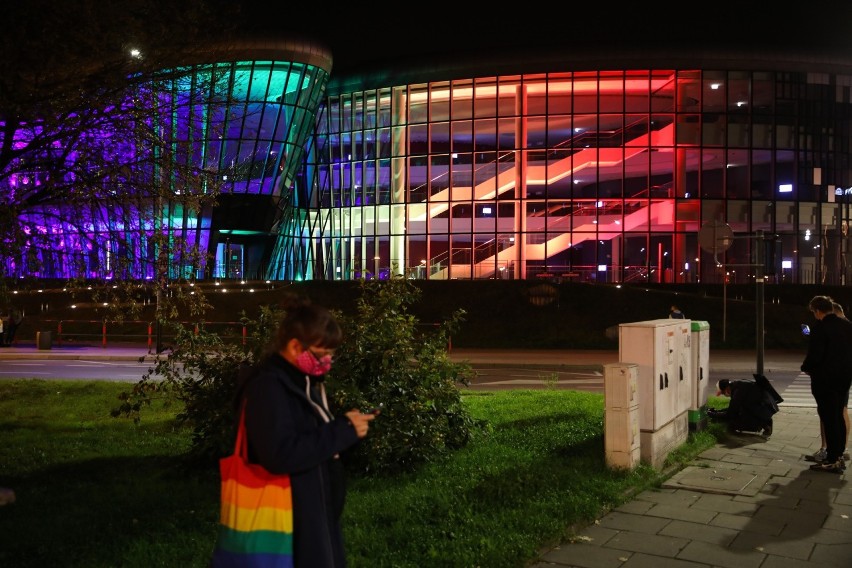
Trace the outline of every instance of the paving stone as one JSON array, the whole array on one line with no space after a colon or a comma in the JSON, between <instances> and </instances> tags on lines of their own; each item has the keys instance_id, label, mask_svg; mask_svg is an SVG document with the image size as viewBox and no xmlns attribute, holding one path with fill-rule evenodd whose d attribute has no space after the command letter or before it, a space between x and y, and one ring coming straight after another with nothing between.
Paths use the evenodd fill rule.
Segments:
<instances>
[{"instance_id":1,"label":"paving stone","mask_svg":"<svg viewBox=\"0 0 852 568\"><path fill-rule=\"evenodd\" d=\"M786 521L777 519L755 519L751 517L746 517L738 515L732 515L720 513L710 523L711 525L738 530L744 530L747 526L749 530L769 535L779 535L786 526Z\"/></svg>"},{"instance_id":2,"label":"paving stone","mask_svg":"<svg viewBox=\"0 0 852 568\"><path fill-rule=\"evenodd\" d=\"M598 524L594 524L587 527L577 535L576 542L580 542L581 540L587 544L599 546L605 545L609 540L619 532L618 530L603 527Z\"/></svg>"},{"instance_id":3,"label":"paving stone","mask_svg":"<svg viewBox=\"0 0 852 568\"><path fill-rule=\"evenodd\" d=\"M651 535L627 531L623 531L611 538L607 544L608 547L620 549L635 552L642 552L659 556L674 557L690 542L688 539L656 535Z\"/></svg>"},{"instance_id":4,"label":"paving stone","mask_svg":"<svg viewBox=\"0 0 852 568\"><path fill-rule=\"evenodd\" d=\"M755 457L752 455L729 454L724 456L721 461L726 462L731 462L744 465L754 465L762 467L766 467L772 464L770 459L763 457Z\"/></svg>"},{"instance_id":5,"label":"paving stone","mask_svg":"<svg viewBox=\"0 0 852 568\"><path fill-rule=\"evenodd\" d=\"M643 514L655 505L655 502L635 499L623 504L615 509L614 510L620 512L638 514Z\"/></svg>"},{"instance_id":6,"label":"paving stone","mask_svg":"<svg viewBox=\"0 0 852 568\"><path fill-rule=\"evenodd\" d=\"M814 562L771 555L766 558L760 568L826 568L824 565L815 563Z\"/></svg>"},{"instance_id":7,"label":"paving stone","mask_svg":"<svg viewBox=\"0 0 852 568\"><path fill-rule=\"evenodd\" d=\"M732 551L720 546L692 540L678 555L678 559L704 563L711 560L713 566L724 568L758 568L767 556L765 553L754 551L745 552L739 551Z\"/></svg>"},{"instance_id":8,"label":"paving stone","mask_svg":"<svg viewBox=\"0 0 852 568\"><path fill-rule=\"evenodd\" d=\"M671 520L660 518L651 518L644 516L617 512L617 510L609 513L600 520L601 526L612 529L619 530L635 531L647 534L656 534Z\"/></svg>"},{"instance_id":9,"label":"paving stone","mask_svg":"<svg viewBox=\"0 0 852 568\"><path fill-rule=\"evenodd\" d=\"M730 462L725 462L718 460L709 460L699 459L701 460L696 460L692 463L697 467L705 467L715 469L735 469L736 465Z\"/></svg>"},{"instance_id":10,"label":"paving stone","mask_svg":"<svg viewBox=\"0 0 852 568\"><path fill-rule=\"evenodd\" d=\"M756 551L779 556L801 560L809 559L816 543L805 539L791 539L755 533L748 531L742 531L728 547L729 550L738 551Z\"/></svg>"},{"instance_id":11,"label":"paving stone","mask_svg":"<svg viewBox=\"0 0 852 568\"><path fill-rule=\"evenodd\" d=\"M652 555L636 552L622 566L622 568L696 568L696 563L689 561L681 560L674 558ZM710 567L712 563L709 562L701 565Z\"/></svg>"},{"instance_id":12,"label":"paving stone","mask_svg":"<svg viewBox=\"0 0 852 568\"><path fill-rule=\"evenodd\" d=\"M664 487L665 490L652 490L644 491L637 495L635 499L660 504L672 504L682 506L690 506L699 499L701 495L697 493L688 491L684 491L674 488L668 488Z\"/></svg>"},{"instance_id":13,"label":"paving stone","mask_svg":"<svg viewBox=\"0 0 852 568\"><path fill-rule=\"evenodd\" d=\"M846 543L830 545L824 544L817 544L811 557L811 561L819 563L823 566L830 566L840 568L849 568L852 564L852 543L846 541Z\"/></svg>"},{"instance_id":14,"label":"paving stone","mask_svg":"<svg viewBox=\"0 0 852 568\"><path fill-rule=\"evenodd\" d=\"M720 543L725 546L732 541L738 534L737 530L721 527L710 526L705 524L674 520L660 531L661 535L698 540L709 543Z\"/></svg>"},{"instance_id":15,"label":"paving stone","mask_svg":"<svg viewBox=\"0 0 852 568\"><path fill-rule=\"evenodd\" d=\"M659 504L648 511L646 515L671 519L688 521L700 523L707 523L717 514L717 512L674 505L665 505Z\"/></svg>"},{"instance_id":16,"label":"paving stone","mask_svg":"<svg viewBox=\"0 0 852 568\"><path fill-rule=\"evenodd\" d=\"M719 460L727 453L727 449L721 446L715 446L704 451L699 455L700 459L713 460Z\"/></svg>"},{"instance_id":17,"label":"paving stone","mask_svg":"<svg viewBox=\"0 0 852 568\"><path fill-rule=\"evenodd\" d=\"M703 494L696 503L692 505L692 508L733 514L752 515L758 506L754 503L750 503L734 500L731 496L718 494Z\"/></svg>"},{"instance_id":18,"label":"paving stone","mask_svg":"<svg viewBox=\"0 0 852 568\"><path fill-rule=\"evenodd\" d=\"M624 565L625 560L631 556L630 552L622 550L592 546L585 544L564 544L541 556L541 561L555 563L560 566L572 566L582 568L618 568Z\"/></svg>"},{"instance_id":19,"label":"paving stone","mask_svg":"<svg viewBox=\"0 0 852 568\"><path fill-rule=\"evenodd\" d=\"M787 526L778 537L794 540L795 539L806 539L816 544L843 544L852 542L849 531L835 530L823 527L816 530L805 531L802 526Z\"/></svg>"},{"instance_id":20,"label":"paving stone","mask_svg":"<svg viewBox=\"0 0 852 568\"><path fill-rule=\"evenodd\" d=\"M789 510L800 510L801 508L802 500L800 496L794 495L788 495L782 492L771 495L768 499L763 499L757 504L761 507L766 507ZM785 511L783 514L787 514Z\"/></svg>"},{"instance_id":21,"label":"paving stone","mask_svg":"<svg viewBox=\"0 0 852 568\"><path fill-rule=\"evenodd\" d=\"M844 516L833 512L833 513L828 516L823 526L824 529L828 529L845 532L848 534L852 532L852 518L848 515Z\"/></svg>"},{"instance_id":22,"label":"paving stone","mask_svg":"<svg viewBox=\"0 0 852 568\"><path fill-rule=\"evenodd\" d=\"M768 479L769 475L747 473L734 470L727 470L691 467L686 467L663 483L663 487L674 488L680 488L713 493L754 495L758 493Z\"/></svg>"}]
</instances>

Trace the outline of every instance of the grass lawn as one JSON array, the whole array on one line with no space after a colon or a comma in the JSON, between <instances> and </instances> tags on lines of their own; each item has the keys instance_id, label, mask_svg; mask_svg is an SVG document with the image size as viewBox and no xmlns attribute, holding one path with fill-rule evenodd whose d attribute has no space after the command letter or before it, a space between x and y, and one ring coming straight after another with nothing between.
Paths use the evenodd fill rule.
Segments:
<instances>
[{"instance_id":1,"label":"grass lawn","mask_svg":"<svg viewBox=\"0 0 852 568\"><path fill-rule=\"evenodd\" d=\"M215 542L219 500L218 469L189 469L182 458L191 437L174 423L178 406L162 400L144 414L141 424L108 415L126 384L97 381L0 380L0 485L15 489L17 502L0 508L0 566L7 568L40 567L206 567ZM631 471L607 469L604 458L602 394L539 389L535 391L466 392L463 399L473 415L488 422L468 447L403 477L351 479L343 523L350 567L520 567L533 560L541 549L570 537L573 528L590 523L605 510L626 501L636 492L661 482L660 472L643 465ZM684 461L717 441L712 428L695 434L671 459Z\"/></svg>"}]
</instances>

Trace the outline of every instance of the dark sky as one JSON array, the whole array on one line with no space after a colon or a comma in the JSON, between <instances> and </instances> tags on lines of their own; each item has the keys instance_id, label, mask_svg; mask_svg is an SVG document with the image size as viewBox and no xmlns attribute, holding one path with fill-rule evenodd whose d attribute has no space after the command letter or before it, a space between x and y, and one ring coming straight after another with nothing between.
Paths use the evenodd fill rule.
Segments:
<instances>
[{"instance_id":1,"label":"dark sky","mask_svg":"<svg viewBox=\"0 0 852 568\"><path fill-rule=\"evenodd\" d=\"M239 3L254 29L278 31L293 30L324 41L332 48L336 69L349 68L376 61L433 54L451 54L457 52L558 47L592 48L631 45L677 49L683 46L708 47L821 49L852 54L852 1L801 1L773 2L749 0L693 3L681 2L616 2L557 0L540 1L450 2L337 2L281 2L243 0Z\"/></svg>"}]
</instances>

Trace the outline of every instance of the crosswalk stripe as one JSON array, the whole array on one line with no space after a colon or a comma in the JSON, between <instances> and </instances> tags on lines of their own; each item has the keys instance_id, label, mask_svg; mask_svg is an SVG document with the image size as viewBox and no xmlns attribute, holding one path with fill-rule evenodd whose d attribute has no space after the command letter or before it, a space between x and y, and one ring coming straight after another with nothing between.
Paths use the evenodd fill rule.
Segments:
<instances>
[{"instance_id":1,"label":"crosswalk stripe","mask_svg":"<svg viewBox=\"0 0 852 568\"><path fill-rule=\"evenodd\" d=\"M797 407L815 407L816 405L810 390L810 376L804 373L800 373L795 378L791 384L786 388L782 394L784 401L780 406Z\"/></svg>"},{"instance_id":2,"label":"crosswalk stripe","mask_svg":"<svg viewBox=\"0 0 852 568\"><path fill-rule=\"evenodd\" d=\"M811 407L815 408L816 404L811 393L810 382L810 376L804 373L800 373L795 378L791 384L780 394L785 399L779 406L800 407ZM852 408L852 401L851 399L849 408Z\"/></svg>"}]
</instances>

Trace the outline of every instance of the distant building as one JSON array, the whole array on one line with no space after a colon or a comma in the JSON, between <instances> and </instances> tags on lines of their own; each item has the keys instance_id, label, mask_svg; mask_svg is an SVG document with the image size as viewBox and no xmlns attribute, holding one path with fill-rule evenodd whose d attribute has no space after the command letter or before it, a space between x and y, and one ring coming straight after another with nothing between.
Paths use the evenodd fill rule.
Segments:
<instances>
[{"instance_id":1,"label":"distant building","mask_svg":"<svg viewBox=\"0 0 852 568\"><path fill-rule=\"evenodd\" d=\"M234 74L252 78L250 87L233 93L250 118L228 130L225 141L199 139L200 155L215 156L230 185L218 208L191 218L169 215L170 230L198 244L214 259L202 266L172 263L175 278L345 279L401 277L423 279L519 279L556 278L599 283L753 282L755 252L762 246L768 282L849 284L849 206L852 178L852 58L789 53L627 49L501 57L496 54L410 65L388 57L387 68L336 77L330 56L309 43L282 42L252 54L252 42L241 47L231 64ZM110 254L134 254L138 259L132 277L152 277L153 258L145 243L106 243L98 250L84 249L73 236L75 222L46 227L41 277L68 277L104 271ZM729 249L717 255L701 250L697 232L707 222L724 222L737 234ZM4 268L11 275L30 276L23 261ZM751 237L761 230L769 237L761 246Z\"/></svg>"}]
</instances>

